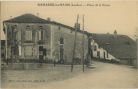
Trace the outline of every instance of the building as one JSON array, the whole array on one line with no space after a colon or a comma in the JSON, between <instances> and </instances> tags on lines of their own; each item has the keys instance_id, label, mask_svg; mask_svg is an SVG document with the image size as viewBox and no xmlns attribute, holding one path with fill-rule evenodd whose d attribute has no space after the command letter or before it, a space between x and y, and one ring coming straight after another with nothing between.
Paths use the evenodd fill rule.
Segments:
<instances>
[{"instance_id":1,"label":"building","mask_svg":"<svg viewBox=\"0 0 138 89\"><path fill-rule=\"evenodd\" d=\"M93 40L91 43L91 47L93 48L93 57L98 58L100 59L98 60L104 60L102 59L116 61L121 63L124 64L135 65L136 61L136 42L127 36L125 35L118 35L116 31L115 30L114 34L108 34L110 33L104 34L94 34L93 32L92 36Z\"/></svg>"},{"instance_id":2,"label":"building","mask_svg":"<svg viewBox=\"0 0 138 89\"><path fill-rule=\"evenodd\" d=\"M58 63L63 63L70 64L72 61L73 57L73 53L75 36L75 29L77 33L76 40L75 59L74 63L82 64L83 55L84 54L85 63L89 60L93 58L98 58L96 59L103 60L116 61L121 63L126 64L134 65L136 62L136 42L132 40L132 39L125 35L118 35L116 30L115 32L114 30L114 34L97 34L84 32L80 29L80 25L78 23L73 27L68 26L54 21L51 21L49 17L47 20L46 20L31 14L26 14L7 20L3 22L4 31L7 39L5 43L6 44L5 55L6 53L5 57L8 62L38 62L42 63L46 62L51 63L55 62ZM83 47L85 49L83 54ZM83 37L84 35L84 39L83 41Z\"/></svg>"},{"instance_id":3,"label":"building","mask_svg":"<svg viewBox=\"0 0 138 89\"><path fill-rule=\"evenodd\" d=\"M53 21L50 20L50 18L46 20L31 14L25 14L20 16L4 21L3 23L4 27L4 31L6 35L7 39L6 44L7 49L6 54L7 55L6 57L9 61L10 62L52 62L54 61L60 63L71 63L73 58L74 36L75 38L75 28ZM75 59L76 59L80 62L78 63L82 63L82 41L83 33L80 29L79 25L77 25L77 35L76 42ZM88 52L88 39L87 32L85 32L84 35L85 50L84 51L85 59Z\"/></svg>"},{"instance_id":4,"label":"building","mask_svg":"<svg viewBox=\"0 0 138 89\"><path fill-rule=\"evenodd\" d=\"M5 44L5 40L0 40L1 46L0 44L1 50L0 49L1 54L0 52L1 56L1 61L3 61L4 63L5 59L5 51L6 53Z\"/></svg>"}]
</instances>

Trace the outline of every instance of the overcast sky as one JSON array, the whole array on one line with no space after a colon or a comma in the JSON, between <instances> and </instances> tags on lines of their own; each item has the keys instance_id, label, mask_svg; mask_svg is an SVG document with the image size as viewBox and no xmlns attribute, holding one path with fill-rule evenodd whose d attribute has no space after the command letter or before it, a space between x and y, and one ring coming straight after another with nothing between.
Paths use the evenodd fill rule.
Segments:
<instances>
[{"instance_id":1,"label":"overcast sky","mask_svg":"<svg viewBox=\"0 0 138 89\"><path fill-rule=\"evenodd\" d=\"M133 37L136 29L138 28L138 2L134 1L115 1L109 2L106 1L102 2L86 2L82 4L85 5L89 3L89 4L93 5L98 4L105 4L110 6L38 6L37 4L43 2L2 2L1 5L1 21L6 20L11 18L10 16L14 17L27 13L31 13L35 15L37 14L35 13L39 13L39 17L46 19L49 17L53 20L70 26L74 26L75 21L76 23L76 17L78 13L80 15L79 22L82 23L82 16L84 13L85 17L85 30L92 33L105 33L110 32L108 33L113 33L115 29L117 30L118 34L123 34ZM1 29L1 39L5 39L5 38L3 33ZM47 3L45 2L44 2L42 3ZM65 3L70 3L68 2L67 2Z\"/></svg>"}]
</instances>

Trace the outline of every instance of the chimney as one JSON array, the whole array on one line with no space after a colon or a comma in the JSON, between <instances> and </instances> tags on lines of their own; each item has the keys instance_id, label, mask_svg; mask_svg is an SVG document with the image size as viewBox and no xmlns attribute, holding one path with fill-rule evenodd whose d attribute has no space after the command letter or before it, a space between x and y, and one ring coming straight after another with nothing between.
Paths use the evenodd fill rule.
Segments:
<instances>
[{"instance_id":1,"label":"chimney","mask_svg":"<svg viewBox=\"0 0 138 89\"><path fill-rule=\"evenodd\" d=\"M76 30L80 30L80 23L75 23L75 26L74 27L78 29Z\"/></svg>"},{"instance_id":2,"label":"chimney","mask_svg":"<svg viewBox=\"0 0 138 89\"><path fill-rule=\"evenodd\" d=\"M10 16L10 20L11 19L14 17Z\"/></svg>"},{"instance_id":3,"label":"chimney","mask_svg":"<svg viewBox=\"0 0 138 89\"><path fill-rule=\"evenodd\" d=\"M114 33L113 37L114 36L115 39L117 36L117 31L115 29Z\"/></svg>"},{"instance_id":4,"label":"chimney","mask_svg":"<svg viewBox=\"0 0 138 89\"><path fill-rule=\"evenodd\" d=\"M46 19L49 21L51 21L51 18L49 17Z\"/></svg>"},{"instance_id":5,"label":"chimney","mask_svg":"<svg viewBox=\"0 0 138 89\"><path fill-rule=\"evenodd\" d=\"M114 34L115 35L117 35L117 31L115 29Z\"/></svg>"},{"instance_id":6,"label":"chimney","mask_svg":"<svg viewBox=\"0 0 138 89\"><path fill-rule=\"evenodd\" d=\"M109 35L110 33L109 32L105 33Z\"/></svg>"}]
</instances>

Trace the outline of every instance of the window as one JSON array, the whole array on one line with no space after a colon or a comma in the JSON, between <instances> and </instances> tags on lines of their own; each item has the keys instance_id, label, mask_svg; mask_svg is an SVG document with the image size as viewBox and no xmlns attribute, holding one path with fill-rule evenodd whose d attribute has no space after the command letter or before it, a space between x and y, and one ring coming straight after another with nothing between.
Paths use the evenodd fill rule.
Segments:
<instances>
[{"instance_id":1,"label":"window","mask_svg":"<svg viewBox=\"0 0 138 89\"><path fill-rule=\"evenodd\" d=\"M18 35L17 31L18 33L17 29L17 25L13 25L15 26L12 26L12 31L13 37L11 37L15 40L19 39L18 38L18 37L17 33Z\"/></svg>"},{"instance_id":2,"label":"window","mask_svg":"<svg viewBox=\"0 0 138 89\"><path fill-rule=\"evenodd\" d=\"M97 50L97 46L95 44L94 49L95 52Z\"/></svg>"},{"instance_id":3,"label":"window","mask_svg":"<svg viewBox=\"0 0 138 89\"><path fill-rule=\"evenodd\" d=\"M107 53L107 59L108 57L108 51Z\"/></svg>"},{"instance_id":4,"label":"window","mask_svg":"<svg viewBox=\"0 0 138 89\"><path fill-rule=\"evenodd\" d=\"M27 26L26 27L25 36L24 34L25 38L25 41L32 41L32 30L31 30L29 25Z\"/></svg>"},{"instance_id":5,"label":"window","mask_svg":"<svg viewBox=\"0 0 138 89\"><path fill-rule=\"evenodd\" d=\"M39 51L39 55L43 55L43 51Z\"/></svg>"},{"instance_id":6,"label":"window","mask_svg":"<svg viewBox=\"0 0 138 89\"><path fill-rule=\"evenodd\" d=\"M26 30L25 33L25 40L28 41L32 41L32 31L30 30Z\"/></svg>"},{"instance_id":7,"label":"window","mask_svg":"<svg viewBox=\"0 0 138 89\"><path fill-rule=\"evenodd\" d=\"M99 44L98 48L100 49L101 47Z\"/></svg>"},{"instance_id":8,"label":"window","mask_svg":"<svg viewBox=\"0 0 138 89\"><path fill-rule=\"evenodd\" d=\"M60 30L61 28L59 25L58 29Z\"/></svg>"},{"instance_id":9,"label":"window","mask_svg":"<svg viewBox=\"0 0 138 89\"><path fill-rule=\"evenodd\" d=\"M5 54L4 56L4 53L1 53L1 58L4 58Z\"/></svg>"},{"instance_id":10,"label":"window","mask_svg":"<svg viewBox=\"0 0 138 89\"><path fill-rule=\"evenodd\" d=\"M43 50L43 53L46 57L47 55L47 51L45 47Z\"/></svg>"},{"instance_id":11,"label":"window","mask_svg":"<svg viewBox=\"0 0 138 89\"><path fill-rule=\"evenodd\" d=\"M106 52L103 52L104 59L106 58L105 55L106 57Z\"/></svg>"},{"instance_id":12,"label":"window","mask_svg":"<svg viewBox=\"0 0 138 89\"><path fill-rule=\"evenodd\" d=\"M128 41L125 42L126 45L130 45L130 42Z\"/></svg>"},{"instance_id":13,"label":"window","mask_svg":"<svg viewBox=\"0 0 138 89\"><path fill-rule=\"evenodd\" d=\"M17 30L15 33L15 40L18 40L20 38L18 36L19 32Z\"/></svg>"},{"instance_id":14,"label":"window","mask_svg":"<svg viewBox=\"0 0 138 89\"><path fill-rule=\"evenodd\" d=\"M17 25L13 25L15 26L12 26L12 29L15 31L13 32L17 31Z\"/></svg>"},{"instance_id":15,"label":"window","mask_svg":"<svg viewBox=\"0 0 138 89\"><path fill-rule=\"evenodd\" d=\"M19 54L18 50L18 46L14 46L16 47L12 47L13 55L18 55Z\"/></svg>"},{"instance_id":16,"label":"window","mask_svg":"<svg viewBox=\"0 0 138 89\"><path fill-rule=\"evenodd\" d=\"M38 33L38 38L39 42L41 40L43 40L43 30L39 30Z\"/></svg>"},{"instance_id":17,"label":"window","mask_svg":"<svg viewBox=\"0 0 138 89\"><path fill-rule=\"evenodd\" d=\"M74 30L70 29L70 33L74 32L72 31Z\"/></svg>"},{"instance_id":18,"label":"window","mask_svg":"<svg viewBox=\"0 0 138 89\"><path fill-rule=\"evenodd\" d=\"M100 57L100 51L97 51L97 57L101 58Z\"/></svg>"},{"instance_id":19,"label":"window","mask_svg":"<svg viewBox=\"0 0 138 89\"><path fill-rule=\"evenodd\" d=\"M39 26L38 35L38 39L39 41L43 40L43 35L44 31L43 30L43 26Z\"/></svg>"},{"instance_id":20,"label":"window","mask_svg":"<svg viewBox=\"0 0 138 89\"><path fill-rule=\"evenodd\" d=\"M21 46L19 44L18 51L19 49L18 53L19 51L19 56L23 55L22 54Z\"/></svg>"},{"instance_id":21,"label":"window","mask_svg":"<svg viewBox=\"0 0 138 89\"><path fill-rule=\"evenodd\" d=\"M39 26L39 29L43 29L43 26Z\"/></svg>"},{"instance_id":22,"label":"window","mask_svg":"<svg viewBox=\"0 0 138 89\"><path fill-rule=\"evenodd\" d=\"M32 56L33 52L33 47L31 46L25 46L25 53L24 51L25 55L26 56Z\"/></svg>"},{"instance_id":23,"label":"window","mask_svg":"<svg viewBox=\"0 0 138 89\"><path fill-rule=\"evenodd\" d=\"M64 44L64 40L62 36L60 39L60 44Z\"/></svg>"}]
</instances>

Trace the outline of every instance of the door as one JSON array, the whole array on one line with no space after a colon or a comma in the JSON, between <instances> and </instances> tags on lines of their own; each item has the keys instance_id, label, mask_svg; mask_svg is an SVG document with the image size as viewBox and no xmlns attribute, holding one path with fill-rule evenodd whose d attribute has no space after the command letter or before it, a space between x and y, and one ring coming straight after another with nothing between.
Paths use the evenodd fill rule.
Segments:
<instances>
[{"instance_id":1,"label":"door","mask_svg":"<svg viewBox=\"0 0 138 89\"><path fill-rule=\"evenodd\" d=\"M64 44L64 40L62 36L60 39L60 63L63 64L64 62L64 46L63 48Z\"/></svg>"},{"instance_id":2,"label":"door","mask_svg":"<svg viewBox=\"0 0 138 89\"><path fill-rule=\"evenodd\" d=\"M60 45L60 63L62 63L63 65L64 61L64 55L63 57L64 53L64 50L63 45Z\"/></svg>"},{"instance_id":3,"label":"door","mask_svg":"<svg viewBox=\"0 0 138 89\"><path fill-rule=\"evenodd\" d=\"M104 53L104 60L105 58L105 51Z\"/></svg>"},{"instance_id":4,"label":"door","mask_svg":"<svg viewBox=\"0 0 138 89\"><path fill-rule=\"evenodd\" d=\"M44 58L43 55L44 57L43 52L43 46L39 46L39 62L42 63Z\"/></svg>"}]
</instances>

